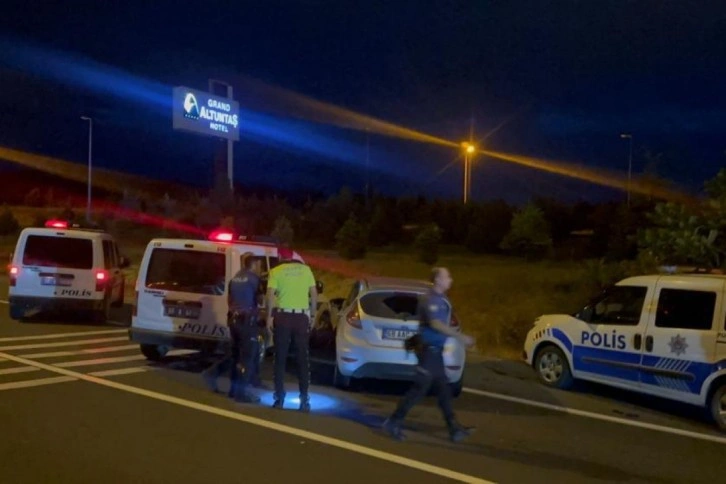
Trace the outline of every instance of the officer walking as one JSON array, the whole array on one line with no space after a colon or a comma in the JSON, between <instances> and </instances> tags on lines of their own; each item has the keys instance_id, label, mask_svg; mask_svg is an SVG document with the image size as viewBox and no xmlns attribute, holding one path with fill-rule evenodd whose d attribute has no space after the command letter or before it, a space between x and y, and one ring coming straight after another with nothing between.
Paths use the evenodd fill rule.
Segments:
<instances>
[{"instance_id":1,"label":"officer walking","mask_svg":"<svg viewBox=\"0 0 726 484\"><path fill-rule=\"evenodd\" d=\"M445 371L444 363L442 354L446 340L450 337L457 339L463 345L469 347L474 344L474 339L451 328L450 323L452 306L446 295L453 281L448 269L442 267L433 269L431 278L433 286L421 303L419 334L422 346L417 353L419 360L416 369L416 378L412 387L399 404L395 411L383 424L383 430L396 440L403 440L405 437L401 429L403 420L411 409L425 396L433 385L437 391L438 403L448 427L451 441L458 442L469 436L473 429L461 426L456 421L452 406L452 397Z\"/></svg>"},{"instance_id":2,"label":"officer walking","mask_svg":"<svg viewBox=\"0 0 726 484\"><path fill-rule=\"evenodd\" d=\"M231 279L228 289L228 325L230 329L231 339L230 351L224 359L211 367L203 375L206 382L212 391L217 391L217 380L225 371L229 371L231 384L228 396L239 402L250 403L258 403L260 398L249 392L249 386L258 371L259 348L258 335L258 297L260 262L254 258L251 253L247 253L242 256L243 268Z\"/></svg>"},{"instance_id":3,"label":"officer walking","mask_svg":"<svg viewBox=\"0 0 726 484\"><path fill-rule=\"evenodd\" d=\"M294 340L297 351L298 374L300 395L300 412L310 412L310 406L308 390L310 377L309 372L309 344L311 320L314 316L317 305L317 292L315 279L310 268L305 264L292 260L293 252L287 248L280 248L278 251L281 261L280 265L271 270L268 283L268 309L267 326L269 331L274 331L275 360L274 367L274 379L275 391L273 408L283 409L285 394L284 385L284 377L286 361L291 341Z\"/></svg>"}]
</instances>

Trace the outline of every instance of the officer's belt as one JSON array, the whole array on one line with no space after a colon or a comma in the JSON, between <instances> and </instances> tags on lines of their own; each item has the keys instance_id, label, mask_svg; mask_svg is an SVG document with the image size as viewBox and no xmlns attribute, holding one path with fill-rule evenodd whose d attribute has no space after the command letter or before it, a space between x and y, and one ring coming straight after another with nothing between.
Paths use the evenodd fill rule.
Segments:
<instances>
[{"instance_id":1,"label":"officer's belt","mask_svg":"<svg viewBox=\"0 0 726 484\"><path fill-rule=\"evenodd\" d=\"M309 315L309 309L293 309L279 308L275 308L274 311L277 312L285 313L290 314L302 314Z\"/></svg>"}]
</instances>

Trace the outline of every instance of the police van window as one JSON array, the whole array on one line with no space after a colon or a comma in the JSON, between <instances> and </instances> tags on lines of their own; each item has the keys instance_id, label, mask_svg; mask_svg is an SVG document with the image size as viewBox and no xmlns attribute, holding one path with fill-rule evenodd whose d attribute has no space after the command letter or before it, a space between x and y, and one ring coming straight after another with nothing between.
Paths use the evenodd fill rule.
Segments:
<instances>
[{"instance_id":1,"label":"police van window","mask_svg":"<svg viewBox=\"0 0 726 484\"><path fill-rule=\"evenodd\" d=\"M109 270L115 267L113 257L113 253L114 253L111 241L103 240L102 243L103 247L104 265L105 269Z\"/></svg>"},{"instance_id":2,"label":"police van window","mask_svg":"<svg viewBox=\"0 0 726 484\"><path fill-rule=\"evenodd\" d=\"M716 296L714 292L674 289L663 288L660 292L658 303L655 327L700 330L708 330L712 328L715 306Z\"/></svg>"},{"instance_id":3,"label":"police van window","mask_svg":"<svg viewBox=\"0 0 726 484\"><path fill-rule=\"evenodd\" d=\"M93 247L91 239L65 237L29 235L26 241L23 257L23 264L29 266L55 267L66 269L93 269Z\"/></svg>"},{"instance_id":4,"label":"police van window","mask_svg":"<svg viewBox=\"0 0 726 484\"><path fill-rule=\"evenodd\" d=\"M607 290L597 299L590 306L592 310L589 322L600 324L627 325L638 325L643 308L647 291L647 287L637 286L613 286Z\"/></svg>"},{"instance_id":5,"label":"police van window","mask_svg":"<svg viewBox=\"0 0 726 484\"><path fill-rule=\"evenodd\" d=\"M148 267L145 284L149 288L200 294L221 295L225 293L226 256L221 253L186 250L177 250L157 248L152 253Z\"/></svg>"},{"instance_id":6,"label":"police van window","mask_svg":"<svg viewBox=\"0 0 726 484\"><path fill-rule=\"evenodd\" d=\"M370 316L388 319L394 319L406 321L411 320L417 320L419 298L419 294L380 292L375 292L364 295L360 301L361 307L364 313Z\"/></svg>"}]
</instances>

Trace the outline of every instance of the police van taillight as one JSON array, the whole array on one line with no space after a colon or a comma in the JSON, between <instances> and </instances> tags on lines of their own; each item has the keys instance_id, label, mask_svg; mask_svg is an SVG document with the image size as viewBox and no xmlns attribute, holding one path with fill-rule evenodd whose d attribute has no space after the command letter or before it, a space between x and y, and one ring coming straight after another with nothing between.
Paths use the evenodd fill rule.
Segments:
<instances>
[{"instance_id":1,"label":"police van taillight","mask_svg":"<svg viewBox=\"0 0 726 484\"><path fill-rule=\"evenodd\" d=\"M19 274L20 271L18 267L14 266L10 266L9 271L9 286L11 287L15 287L17 282L17 278Z\"/></svg>"},{"instance_id":2,"label":"police van taillight","mask_svg":"<svg viewBox=\"0 0 726 484\"><path fill-rule=\"evenodd\" d=\"M108 283L109 277L108 272L104 270L100 270L102 271L97 271L95 276L96 286L95 291L100 292L105 291Z\"/></svg>"}]
</instances>

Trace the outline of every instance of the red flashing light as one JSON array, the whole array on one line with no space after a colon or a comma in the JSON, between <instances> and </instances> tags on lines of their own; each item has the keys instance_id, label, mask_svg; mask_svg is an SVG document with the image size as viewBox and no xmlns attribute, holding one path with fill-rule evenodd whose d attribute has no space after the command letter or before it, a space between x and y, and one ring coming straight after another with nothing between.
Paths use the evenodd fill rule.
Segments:
<instances>
[{"instance_id":1,"label":"red flashing light","mask_svg":"<svg viewBox=\"0 0 726 484\"><path fill-rule=\"evenodd\" d=\"M9 272L11 276L17 276L19 272L19 268L15 266L11 266Z\"/></svg>"},{"instance_id":2,"label":"red flashing light","mask_svg":"<svg viewBox=\"0 0 726 484\"><path fill-rule=\"evenodd\" d=\"M105 290L107 281L109 277L108 274L105 270L101 270L96 272L96 291L101 292Z\"/></svg>"},{"instance_id":3,"label":"red flashing light","mask_svg":"<svg viewBox=\"0 0 726 484\"><path fill-rule=\"evenodd\" d=\"M222 230L218 230L213 232L209 236L209 240L220 242L232 242L234 239L234 233L228 231Z\"/></svg>"},{"instance_id":4,"label":"red flashing light","mask_svg":"<svg viewBox=\"0 0 726 484\"><path fill-rule=\"evenodd\" d=\"M356 302L353 307L346 316L346 320L349 325L353 327L358 329L362 329L362 324L360 320L360 315L357 302Z\"/></svg>"},{"instance_id":5,"label":"red flashing light","mask_svg":"<svg viewBox=\"0 0 726 484\"><path fill-rule=\"evenodd\" d=\"M68 227L68 223L67 221L55 220L47 220L45 224L46 229L47 228L56 228L67 229Z\"/></svg>"},{"instance_id":6,"label":"red flashing light","mask_svg":"<svg viewBox=\"0 0 726 484\"><path fill-rule=\"evenodd\" d=\"M19 273L19 268L15 266L10 266L9 271L9 286L12 287L16 287L17 277Z\"/></svg>"}]
</instances>

